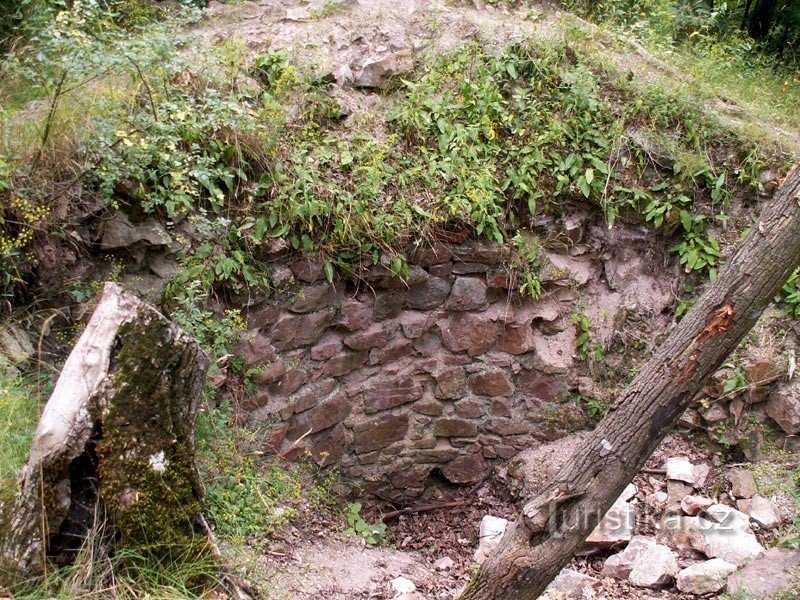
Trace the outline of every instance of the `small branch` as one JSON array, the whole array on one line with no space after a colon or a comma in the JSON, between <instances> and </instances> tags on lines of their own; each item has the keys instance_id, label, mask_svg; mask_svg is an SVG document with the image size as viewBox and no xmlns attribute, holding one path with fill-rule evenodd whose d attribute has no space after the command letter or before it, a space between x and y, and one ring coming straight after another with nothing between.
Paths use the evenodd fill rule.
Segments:
<instances>
[{"instance_id":1,"label":"small branch","mask_svg":"<svg viewBox=\"0 0 800 600\"><path fill-rule=\"evenodd\" d=\"M418 507L409 507L389 512L382 516L382 521L385 523L402 515L407 514L412 514L425 512L429 512L445 508L453 508L467 505L471 501L455 501L453 502L448 502L435 504L416 506Z\"/></svg>"}]
</instances>

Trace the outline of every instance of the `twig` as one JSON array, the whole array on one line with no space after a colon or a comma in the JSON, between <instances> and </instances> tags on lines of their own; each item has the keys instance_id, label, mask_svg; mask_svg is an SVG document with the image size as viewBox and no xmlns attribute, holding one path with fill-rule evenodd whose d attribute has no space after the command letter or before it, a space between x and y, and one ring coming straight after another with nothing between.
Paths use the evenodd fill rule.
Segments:
<instances>
[{"instance_id":1,"label":"twig","mask_svg":"<svg viewBox=\"0 0 800 600\"><path fill-rule=\"evenodd\" d=\"M411 514L424 512L428 512L444 508L451 508L463 506L468 504L472 501L457 501L451 502L417 506L418 507L409 507L389 512L382 516L382 520L384 523L405 514Z\"/></svg>"},{"instance_id":2,"label":"twig","mask_svg":"<svg viewBox=\"0 0 800 600\"><path fill-rule=\"evenodd\" d=\"M235 600L250 600L262 597L257 589L249 582L233 574L231 569L227 564L217 543L213 532L209 526L203 515L200 515L198 523L209 544L213 557L219 561L222 571L221 576L222 582L228 590L231 596Z\"/></svg>"},{"instance_id":3,"label":"twig","mask_svg":"<svg viewBox=\"0 0 800 600\"><path fill-rule=\"evenodd\" d=\"M666 475L666 470L664 469L657 469L643 468L640 472L647 474L662 475Z\"/></svg>"}]
</instances>

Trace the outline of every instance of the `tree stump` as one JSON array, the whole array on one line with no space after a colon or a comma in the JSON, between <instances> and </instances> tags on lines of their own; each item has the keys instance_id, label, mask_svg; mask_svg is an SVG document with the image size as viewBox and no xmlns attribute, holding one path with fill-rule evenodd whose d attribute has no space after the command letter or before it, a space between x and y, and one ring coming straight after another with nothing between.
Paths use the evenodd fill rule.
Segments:
<instances>
[{"instance_id":1,"label":"tree stump","mask_svg":"<svg viewBox=\"0 0 800 600\"><path fill-rule=\"evenodd\" d=\"M195 341L158 312L115 284L106 284L99 304L65 364L37 427L27 463L20 474L20 489L0 520L0 580L10 585L42 576L50 565L70 565L88 538L99 533L114 547L145 547L163 554L196 549L202 552L210 549L202 525L202 488L195 461L194 428L209 360Z\"/></svg>"}]
</instances>

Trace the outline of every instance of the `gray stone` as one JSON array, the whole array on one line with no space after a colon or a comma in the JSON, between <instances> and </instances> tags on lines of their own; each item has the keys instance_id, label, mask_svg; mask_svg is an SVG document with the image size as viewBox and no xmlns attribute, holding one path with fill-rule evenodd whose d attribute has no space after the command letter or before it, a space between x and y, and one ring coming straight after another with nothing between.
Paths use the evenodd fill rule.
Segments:
<instances>
[{"instance_id":1,"label":"gray stone","mask_svg":"<svg viewBox=\"0 0 800 600\"><path fill-rule=\"evenodd\" d=\"M635 520L635 507L628 501L636 492L635 486L629 484L618 499L613 504L586 540L587 544L592 546L607 547L626 542L632 539Z\"/></svg>"},{"instance_id":2,"label":"gray stone","mask_svg":"<svg viewBox=\"0 0 800 600\"><path fill-rule=\"evenodd\" d=\"M711 506L715 504L714 500L705 497L693 495L688 495L680 501L681 508L683 512L690 516L695 516L702 511L707 509Z\"/></svg>"},{"instance_id":3,"label":"gray stone","mask_svg":"<svg viewBox=\"0 0 800 600\"><path fill-rule=\"evenodd\" d=\"M752 498L757 492L757 486L753 474L745 469L737 468L728 470L727 477L731 485L731 492L734 497L739 498Z\"/></svg>"},{"instance_id":4,"label":"gray stone","mask_svg":"<svg viewBox=\"0 0 800 600\"><path fill-rule=\"evenodd\" d=\"M103 233L100 245L102 250L110 250L127 248L138 245L168 246L172 243L172 239L160 223L154 219L149 219L138 225L133 225L124 213L116 212L112 218L103 222Z\"/></svg>"},{"instance_id":5,"label":"gray stone","mask_svg":"<svg viewBox=\"0 0 800 600\"><path fill-rule=\"evenodd\" d=\"M20 327L14 324L6 324L0 331L0 356L3 356L15 363L23 363L32 357L35 351L33 346L24 330Z\"/></svg>"},{"instance_id":6,"label":"gray stone","mask_svg":"<svg viewBox=\"0 0 800 600\"><path fill-rule=\"evenodd\" d=\"M570 600L585 600L588 598L593 598L596 594L595 590L601 583L598 579L568 568L564 568L548 586L545 591L545 597L551 597L547 592L561 592L559 598L564 598Z\"/></svg>"},{"instance_id":7,"label":"gray stone","mask_svg":"<svg viewBox=\"0 0 800 600\"><path fill-rule=\"evenodd\" d=\"M717 558L692 565L680 571L676 579L676 585L681 592L697 595L704 595L718 592L724 588L728 578L738 568L733 564Z\"/></svg>"},{"instance_id":8,"label":"gray stone","mask_svg":"<svg viewBox=\"0 0 800 600\"><path fill-rule=\"evenodd\" d=\"M291 264L290 268L295 277L300 280L305 282L312 283L323 280L325 276L323 265L318 261L306 257L298 260Z\"/></svg>"},{"instance_id":9,"label":"gray stone","mask_svg":"<svg viewBox=\"0 0 800 600\"><path fill-rule=\"evenodd\" d=\"M402 50L380 58L370 58L364 64L360 72L355 78L353 85L357 87L376 89L386 89L398 78L410 73L414 67L414 62L410 50Z\"/></svg>"},{"instance_id":10,"label":"gray stone","mask_svg":"<svg viewBox=\"0 0 800 600\"><path fill-rule=\"evenodd\" d=\"M445 307L447 310L456 311L462 311L477 310L485 308L488 304L486 295L487 287L480 279L468 277L458 277L454 283Z\"/></svg>"},{"instance_id":11,"label":"gray stone","mask_svg":"<svg viewBox=\"0 0 800 600\"><path fill-rule=\"evenodd\" d=\"M671 457L666 460L666 476L668 480L682 481L696 488L700 488L704 485L710 469L708 465L702 464L694 465L688 459L681 457Z\"/></svg>"},{"instance_id":12,"label":"gray stone","mask_svg":"<svg viewBox=\"0 0 800 600\"><path fill-rule=\"evenodd\" d=\"M769 500L759 495L755 495L751 498L738 500L737 505L738 509L746 514L762 528L768 530L773 529L781 523L781 517L777 507Z\"/></svg>"},{"instance_id":13,"label":"gray stone","mask_svg":"<svg viewBox=\"0 0 800 600\"><path fill-rule=\"evenodd\" d=\"M795 597L800 585L797 569L800 564L800 553L785 548L770 548L760 557L754 560L729 577L727 585L727 592L735 597L745 597L762 599L766 600L781 597Z\"/></svg>"},{"instance_id":14,"label":"gray stone","mask_svg":"<svg viewBox=\"0 0 800 600\"><path fill-rule=\"evenodd\" d=\"M418 310L431 310L440 306L444 303L450 293L451 285L446 279L434 277L420 284L412 286L409 290L406 299L406 303L410 308Z\"/></svg>"},{"instance_id":15,"label":"gray stone","mask_svg":"<svg viewBox=\"0 0 800 600\"><path fill-rule=\"evenodd\" d=\"M666 546L657 543L654 539L641 536L634 536L624 551L607 558L602 571L603 575L621 579L628 579L634 586L651 588L664 586L672 582L679 570L676 558L672 551Z\"/></svg>"},{"instance_id":16,"label":"gray stone","mask_svg":"<svg viewBox=\"0 0 800 600\"><path fill-rule=\"evenodd\" d=\"M398 316L401 311L406 298L406 291L399 289L393 289L377 294L373 307L373 318L377 321L381 321Z\"/></svg>"},{"instance_id":17,"label":"gray stone","mask_svg":"<svg viewBox=\"0 0 800 600\"><path fill-rule=\"evenodd\" d=\"M498 546L509 523L506 519L489 515L487 515L482 518L479 529L479 546L475 553L474 557L475 563L482 564L485 560Z\"/></svg>"},{"instance_id":18,"label":"gray stone","mask_svg":"<svg viewBox=\"0 0 800 600\"><path fill-rule=\"evenodd\" d=\"M765 550L751 531L747 515L725 505L717 504L708 508L700 517L684 517L682 523L683 529L690 546L712 558L720 558L737 565L741 565L751 560Z\"/></svg>"}]
</instances>

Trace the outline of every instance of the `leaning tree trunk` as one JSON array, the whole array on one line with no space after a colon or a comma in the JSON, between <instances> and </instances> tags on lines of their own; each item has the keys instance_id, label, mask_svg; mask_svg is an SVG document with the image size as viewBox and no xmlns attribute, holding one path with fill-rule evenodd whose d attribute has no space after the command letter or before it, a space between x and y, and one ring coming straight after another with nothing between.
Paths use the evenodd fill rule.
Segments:
<instances>
[{"instance_id":1,"label":"leaning tree trunk","mask_svg":"<svg viewBox=\"0 0 800 600\"><path fill-rule=\"evenodd\" d=\"M19 493L0 521L0 578L11 584L41 576L50 565L70 564L88 538L101 536L116 546L148 547L159 554L190 549L208 551L207 540L202 533L202 490L195 462L194 427L209 361L198 344L160 314L114 284L107 284L94 314L66 362L40 420L31 447L29 460L21 472Z\"/></svg>"},{"instance_id":2,"label":"leaning tree trunk","mask_svg":"<svg viewBox=\"0 0 800 600\"><path fill-rule=\"evenodd\" d=\"M519 518L504 536L499 547L486 561L460 596L460 600L536 599L582 545L599 521L646 461L709 377L738 345L800 262L800 168L798 164L781 186L774 201L739 249L651 359L623 392L601 422L543 492L525 504Z\"/></svg>"}]
</instances>

